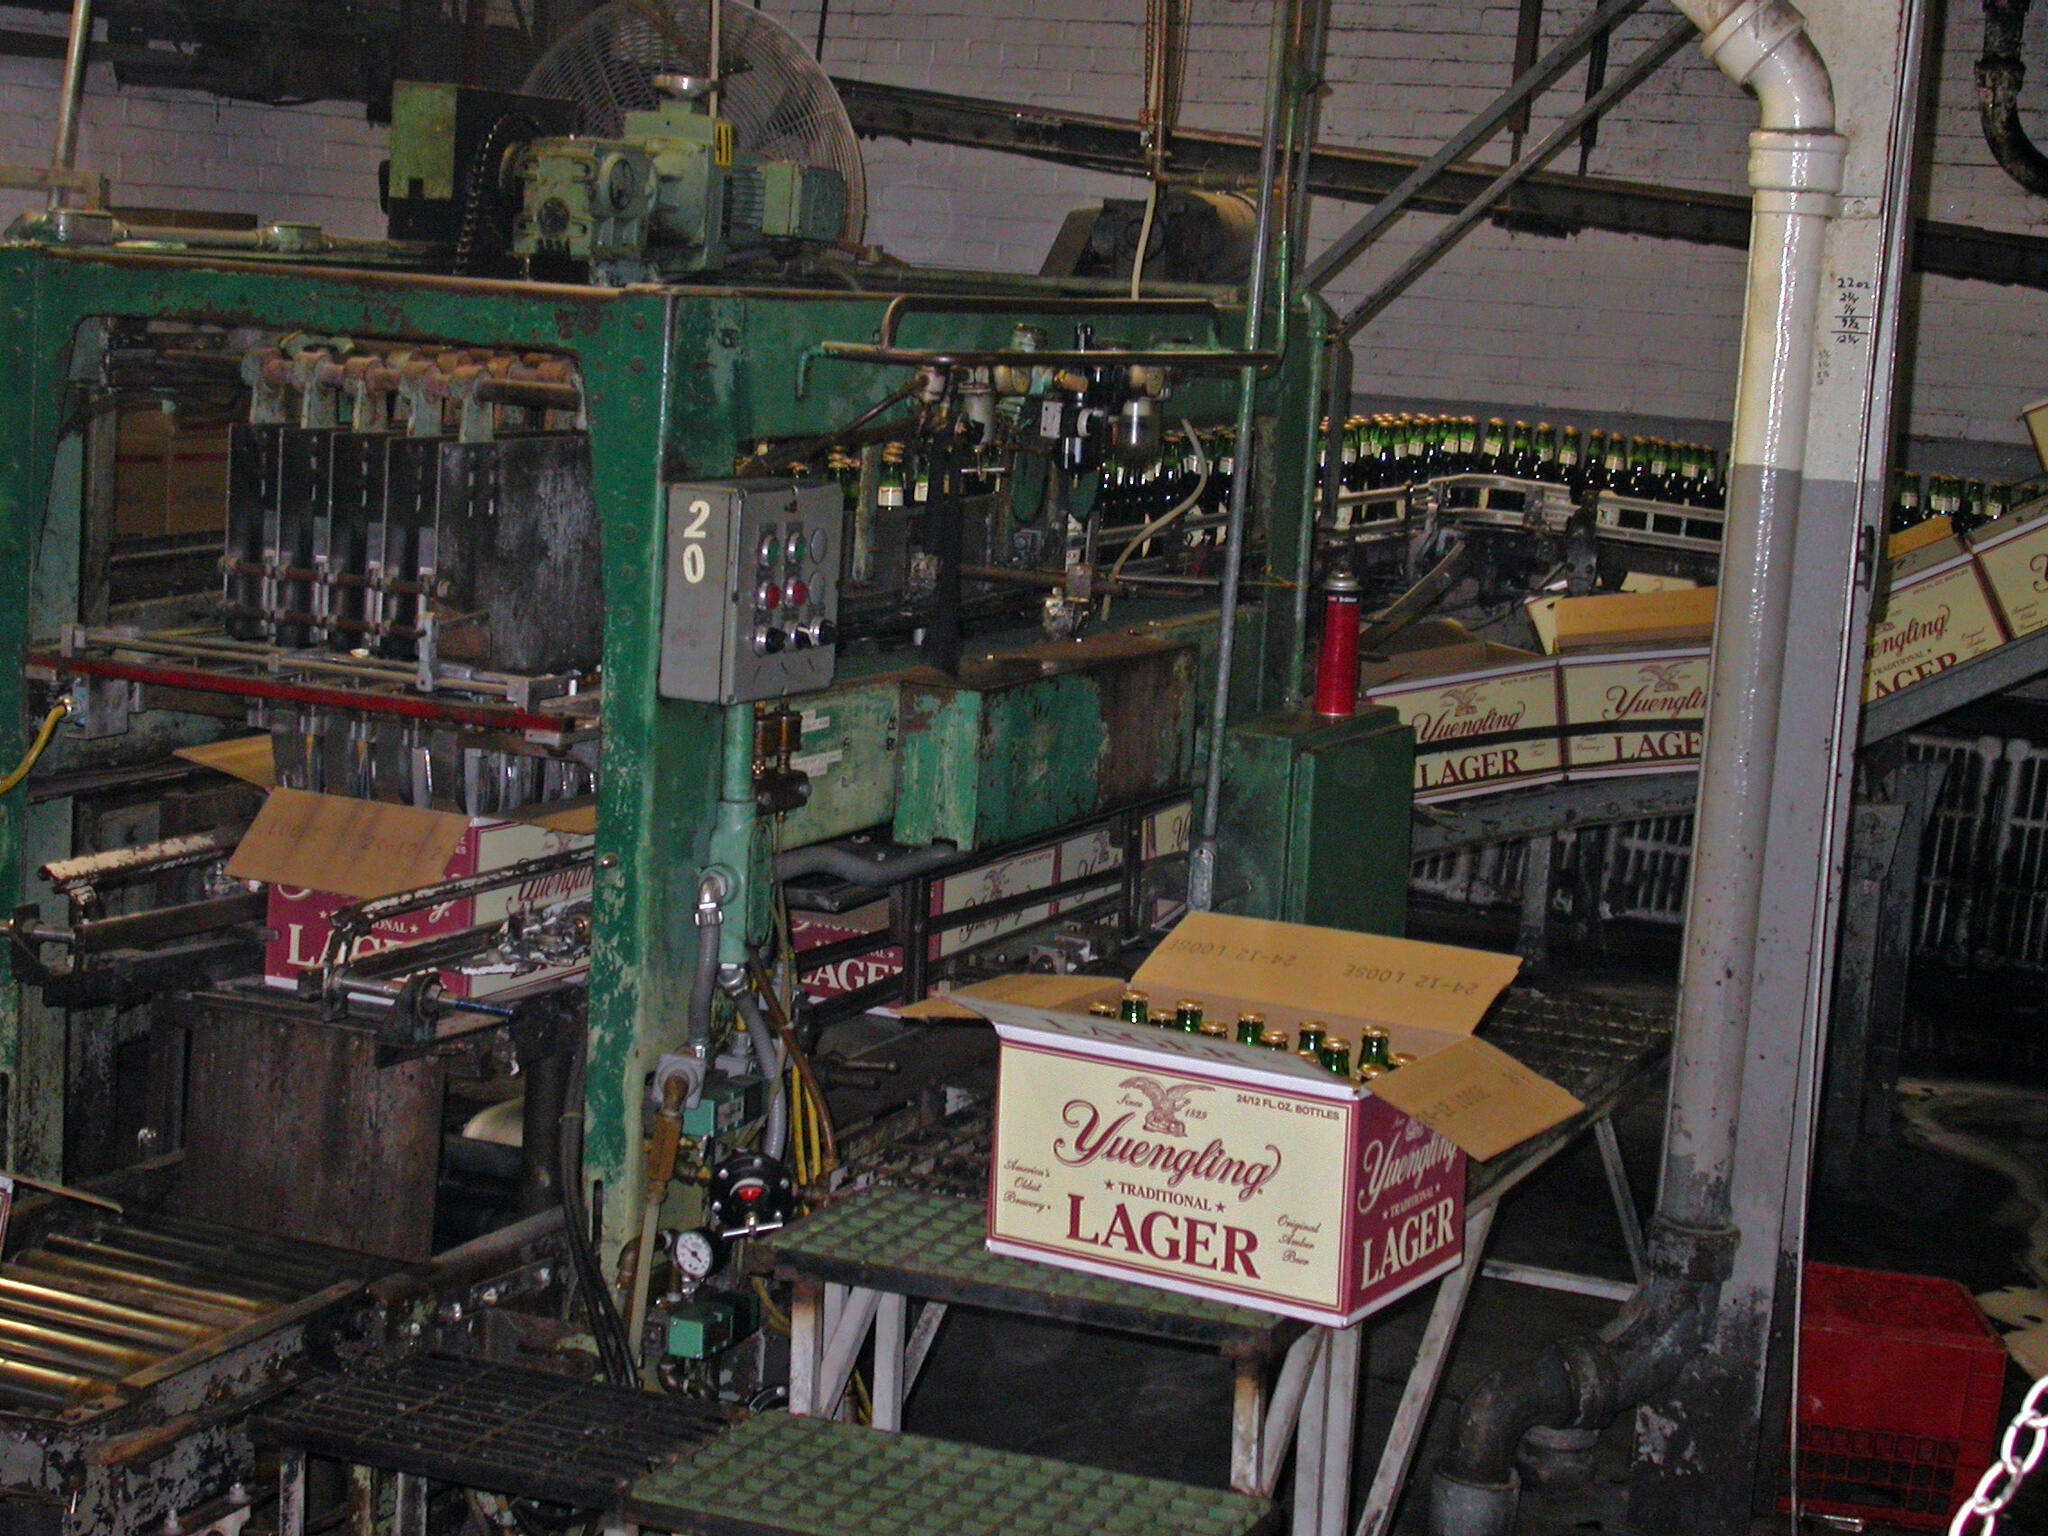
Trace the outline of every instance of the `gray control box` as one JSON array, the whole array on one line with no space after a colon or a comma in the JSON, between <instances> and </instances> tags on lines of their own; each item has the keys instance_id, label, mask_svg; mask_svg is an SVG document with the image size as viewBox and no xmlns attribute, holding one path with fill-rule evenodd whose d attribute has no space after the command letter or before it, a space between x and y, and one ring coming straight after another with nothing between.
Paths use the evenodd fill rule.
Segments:
<instances>
[{"instance_id":1,"label":"gray control box","mask_svg":"<svg viewBox=\"0 0 2048 1536\"><path fill-rule=\"evenodd\" d=\"M664 596L658 693L665 698L720 704L742 703L824 688L832 681L836 653L843 496L836 482L808 483L779 478L675 483L668 490Z\"/></svg>"}]
</instances>

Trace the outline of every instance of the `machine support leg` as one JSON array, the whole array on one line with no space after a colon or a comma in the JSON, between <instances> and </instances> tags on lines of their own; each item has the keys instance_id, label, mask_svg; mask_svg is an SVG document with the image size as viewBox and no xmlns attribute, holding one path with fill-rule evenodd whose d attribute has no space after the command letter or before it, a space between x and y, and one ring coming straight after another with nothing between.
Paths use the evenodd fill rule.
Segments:
<instances>
[{"instance_id":1,"label":"machine support leg","mask_svg":"<svg viewBox=\"0 0 2048 1536\"><path fill-rule=\"evenodd\" d=\"M1611 1115L1603 1115L1594 1122L1594 1134L1616 1212L1634 1279L1640 1284L1647 1278L1647 1254L1639 1215Z\"/></svg>"},{"instance_id":2,"label":"machine support leg","mask_svg":"<svg viewBox=\"0 0 2048 1536\"><path fill-rule=\"evenodd\" d=\"M396 1478L396 1503L393 1528L394 1536L427 1536L427 1480L416 1475L400 1472Z\"/></svg>"},{"instance_id":3,"label":"machine support leg","mask_svg":"<svg viewBox=\"0 0 2048 1536\"><path fill-rule=\"evenodd\" d=\"M281 1457L279 1467L279 1488L277 1522L278 1536L305 1536L307 1458L303 1451L287 1450Z\"/></svg>"},{"instance_id":4,"label":"machine support leg","mask_svg":"<svg viewBox=\"0 0 2048 1536\"><path fill-rule=\"evenodd\" d=\"M914 1388L948 1310L946 1303L926 1302L920 1311L904 1351L903 1391L905 1396Z\"/></svg>"},{"instance_id":5,"label":"machine support leg","mask_svg":"<svg viewBox=\"0 0 2048 1536\"><path fill-rule=\"evenodd\" d=\"M1312 1327L1293 1343L1284 1360L1271 1399L1260 1448L1259 1495L1270 1497L1278 1485L1281 1467L1289 1444L1306 1411L1304 1400L1325 1340L1325 1330Z\"/></svg>"},{"instance_id":6,"label":"machine support leg","mask_svg":"<svg viewBox=\"0 0 2048 1536\"><path fill-rule=\"evenodd\" d=\"M1325 1357L1328 1363L1327 1400L1322 1438L1321 1513L1316 1536L1346 1536L1359 1377L1363 1338L1362 1325L1331 1330Z\"/></svg>"},{"instance_id":7,"label":"machine support leg","mask_svg":"<svg viewBox=\"0 0 2048 1536\"><path fill-rule=\"evenodd\" d=\"M1530 839L1526 845L1522 875L1522 887L1517 952L1532 965L1542 965L1547 961L1549 924L1555 840L1551 834L1546 833Z\"/></svg>"},{"instance_id":8,"label":"machine support leg","mask_svg":"<svg viewBox=\"0 0 2048 1536\"><path fill-rule=\"evenodd\" d=\"M1415 1453L1473 1283L1483 1267L1485 1249L1497 1208L1490 1205L1467 1218L1464 1261L1440 1283L1413 1368L1408 1377L1374 1479L1353 1536L1385 1536L1391 1530L1395 1508Z\"/></svg>"},{"instance_id":9,"label":"machine support leg","mask_svg":"<svg viewBox=\"0 0 2048 1536\"><path fill-rule=\"evenodd\" d=\"M797 1417L818 1413L818 1380L822 1359L823 1331L823 1286L817 1281L798 1280L795 1285L790 1312L791 1326L791 1373L789 1409Z\"/></svg>"},{"instance_id":10,"label":"machine support leg","mask_svg":"<svg viewBox=\"0 0 2048 1536\"><path fill-rule=\"evenodd\" d=\"M908 1298L900 1294L884 1293L879 1296L874 1325L874 1359L870 1422L873 1429L891 1432L900 1431L905 1389L905 1368L904 1353L908 1304Z\"/></svg>"},{"instance_id":11,"label":"machine support leg","mask_svg":"<svg viewBox=\"0 0 2048 1536\"><path fill-rule=\"evenodd\" d=\"M837 1417L837 1410L849 1384L861 1347L876 1316L881 1298L881 1292L864 1288L849 1288L848 1298L827 1337L822 1365L819 1372L815 1413L823 1417Z\"/></svg>"},{"instance_id":12,"label":"machine support leg","mask_svg":"<svg viewBox=\"0 0 2048 1536\"><path fill-rule=\"evenodd\" d=\"M1237 1492L1257 1495L1259 1490L1261 1446L1266 1406L1264 1375L1266 1361L1256 1357L1238 1359L1234 1366L1230 1485Z\"/></svg>"},{"instance_id":13,"label":"machine support leg","mask_svg":"<svg viewBox=\"0 0 2048 1536\"><path fill-rule=\"evenodd\" d=\"M1322 1522L1324 1454L1330 1407L1331 1356L1335 1333L1319 1327L1316 1331L1323 1336L1305 1389L1295 1441L1295 1469L1292 1528L1293 1536L1319 1536Z\"/></svg>"}]
</instances>

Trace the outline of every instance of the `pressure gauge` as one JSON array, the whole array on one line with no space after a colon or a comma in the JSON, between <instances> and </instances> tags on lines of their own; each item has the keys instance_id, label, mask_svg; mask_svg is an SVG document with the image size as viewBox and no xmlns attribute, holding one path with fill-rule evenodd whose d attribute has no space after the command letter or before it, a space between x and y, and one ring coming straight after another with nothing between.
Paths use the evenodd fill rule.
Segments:
<instances>
[{"instance_id":1,"label":"pressure gauge","mask_svg":"<svg viewBox=\"0 0 2048 1536\"><path fill-rule=\"evenodd\" d=\"M708 1230L699 1228L676 1232L671 1242L670 1255L679 1277L692 1282L700 1282L718 1270L724 1261L725 1247L718 1237Z\"/></svg>"}]
</instances>

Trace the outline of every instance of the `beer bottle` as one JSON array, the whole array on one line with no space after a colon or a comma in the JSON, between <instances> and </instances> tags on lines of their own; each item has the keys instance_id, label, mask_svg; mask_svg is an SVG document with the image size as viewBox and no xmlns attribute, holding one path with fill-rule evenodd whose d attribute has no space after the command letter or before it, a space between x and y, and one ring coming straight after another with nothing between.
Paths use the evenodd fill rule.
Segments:
<instances>
[{"instance_id":1,"label":"beer bottle","mask_svg":"<svg viewBox=\"0 0 2048 1536\"><path fill-rule=\"evenodd\" d=\"M1963 480L1959 509L1953 516L1954 531L1959 534L1967 534L1982 526L1987 520L1984 509L1986 497L1984 482L1973 479Z\"/></svg>"},{"instance_id":2,"label":"beer bottle","mask_svg":"<svg viewBox=\"0 0 2048 1536\"><path fill-rule=\"evenodd\" d=\"M1633 495L1631 488L1631 467L1628 455L1626 435L1616 432L1608 435L1604 454L1602 478L1604 488L1620 495Z\"/></svg>"},{"instance_id":3,"label":"beer bottle","mask_svg":"<svg viewBox=\"0 0 2048 1536\"><path fill-rule=\"evenodd\" d=\"M2010 511L2013 504L2013 487L2010 483L1994 482L1986 487L1985 514L1987 521L1996 521Z\"/></svg>"},{"instance_id":4,"label":"beer bottle","mask_svg":"<svg viewBox=\"0 0 2048 1536\"><path fill-rule=\"evenodd\" d=\"M1286 1052L1289 1048L1289 1040L1285 1030L1276 1027L1263 1030L1259 1043L1263 1048L1278 1052Z\"/></svg>"},{"instance_id":5,"label":"beer bottle","mask_svg":"<svg viewBox=\"0 0 2048 1536\"><path fill-rule=\"evenodd\" d=\"M903 464L903 446L899 443L890 443L884 447L882 463L877 477L876 506L883 509L902 509L906 503Z\"/></svg>"},{"instance_id":6,"label":"beer bottle","mask_svg":"<svg viewBox=\"0 0 2048 1536\"><path fill-rule=\"evenodd\" d=\"M1594 494L1607 487L1606 459L1608 435L1604 430L1595 429L1588 433L1586 440L1584 483L1585 490Z\"/></svg>"},{"instance_id":7,"label":"beer bottle","mask_svg":"<svg viewBox=\"0 0 2048 1536\"><path fill-rule=\"evenodd\" d=\"M1151 1017L1148 998L1144 993L1133 989L1125 992L1121 1000L1120 1019L1128 1024L1149 1024Z\"/></svg>"},{"instance_id":8,"label":"beer bottle","mask_svg":"<svg viewBox=\"0 0 2048 1536\"><path fill-rule=\"evenodd\" d=\"M1091 1016L1112 1019L1119 1019L1119 1009L1116 1004L1105 1001L1099 1001L1089 1005L1088 1011Z\"/></svg>"},{"instance_id":9,"label":"beer bottle","mask_svg":"<svg viewBox=\"0 0 2048 1536\"><path fill-rule=\"evenodd\" d=\"M1507 431L1504 421L1496 416L1487 419L1478 459L1473 472L1494 475L1510 474Z\"/></svg>"},{"instance_id":10,"label":"beer bottle","mask_svg":"<svg viewBox=\"0 0 2048 1536\"><path fill-rule=\"evenodd\" d=\"M1407 466L1409 483L1418 483L1428 478L1432 471L1429 464L1430 452L1430 418L1415 416L1409 420L1407 439Z\"/></svg>"},{"instance_id":11,"label":"beer bottle","mask_svg":"<svg viewBox=\"0 0 2048 1536\"><path fill-rule=\"evenodd\" d=\"M1351 1051L1349 1042L1341 1038L1331 1037L1325 1039L1319 1054L1320 1064L1327 1070L1338 1077L1347 1079L1351 1077Z\"/></svg>"},{"instance_id":12,"label":"beer bottle","mask_svg":"<svg viewBox=\"0 0 2048 1536\"><path fill-rule=\"evenodd\" d=\"M1515 478L1529 480L1537 478L1537 468L1530 428L1526 422L1517 420L1513 425L1508 456L1508 467L1501 472Z\"/></svg>"},{"instance_id":13,"label":"beer bottle","mask_svg":"<svg viewBox=\"0 0 2048 1536\"><path fill-rule=\"evenodd\" d=\"M1924 519L1919 477L1903 469L1893 470L1888 521L1889 534L1897 535L1915 526Z\"/></svg>"},{"instance_id":14,"label":"beer bottle","mask_svg":"<svg viewBox=\"0 0 2048 1536\"><path fill-rule=\"evenodd\" d=\"M928 505L930 489L930 464L928 456L920 455L917 462L912 484L912 504L915 509L922 510Z\"/></svg>"},{"instance_id":15,"label":"beer bottle","mask_svg":"<svg viewBox=\"0 0 2048 1536\"><path fill-rule=\"evenodd\" d=\"M1415 1054L1403 1052L1389 1052L1387 1071L1395 1070L1413 1063L1416 1059Z\"/></svg>"},{"instance_id":16,"label":"beer bottle","mask_svg":"<svg viewBox=\"0 0 2048 1536\"><path fill-rule=\"evenodd\" d=\"M1162 1030L1173 1031L1176 1027L1175 1016L1162 1010L1150 1011L1149 1020L1151 1027Z\"/></svg>"},{"instance_id":17,"label":"beer bottle","mask_svg":"<svg viewBox=\"0 0 2048 1536\"><path fill-rule=\"evenodd\" d=\"M1360 1064L1357 1073L1357 1080L1362 1084L1369 1085L1384 1075L1386 1069L1370 1063Z\"/></svg>"},{"instance_id":18,"label":"beer bottle","mask_svg":"<svg viewBox=\"0 0 2048 1536\"><path fill-rule=\"evenodd\" d=\"M1547 483L1563 483L1557 436L1554 428L1548 422L1539 422L1535 427L1532 439L1533 477Z\"/></svg>"},{"instance_id":19,"label":"beer bottle","mask_svg":"<svg viewBox=\"0 0 2048 1536\"><path fill-rule=\"evenodd\" d=\"M1385 1029L1377 1026L1366 1026L1361 1033L1359 1056L1360 1064L1384 1068L1389 1064L1390 1053L1389 1036Z\"/></svg>"},{"instance_id":20,"label":"beer bottle","mask_svg":"<svg viewBox=\"0 0 2048 1536\"><path fill-rule=\"evenodd\" d=\"M1265 1021L1263 1016L1254 1012L1241 1012L1237 1021L1235 1036L1237 1043L1254 1046L1260 1045L1265 1031Z\"/></svg>"},{"instance_id":21,"label":"beer bottle","mask_svg":"<svg viewBox=\"0 0 2048 1536\"><path fill-rule=\"evenodd\" d=\"M1648 442L1648 483L1652 488L1649 494L1656 500L1671 502L1677 500L1670 471L1670 443L1658 438L1650 438Z\"/></svg>"},{"instance_id":22,"label":"beer bottle","mask_svg":"<svg viewBox=\"0 0 2048 1536\"><path fill-rule=\"evenodd\" d=\"M1458 427L1458 445L1452 469L1453 473L1469 473L1473 471L1479 456L1479 431L1477 417L1467 416L1460 419Z\"/></svg>"},{"instance_id":23,"label":"beer bottle","mask_svg":"<svg viewBox=\"0 0 2048 1536\"><path fill-rule=\"evenodd\" d=\"M1583 495L1586 488L1586 479L1581 434L1577 426L1567 425L1561 432L1557 440L1557 479L1569 488L1575 497Z\"/></svg>"},{"instance_id":24,"label":"beer bottle","mask_svg":"<svg viewBox=\"0 0 2048 1536\"><path fill-rule=\"evenodd\" d=\"M1319 1020L1305 1020L1299 1026L1297 1040L1297 1050L1307 1055L1319 1050L1326 1036L1326 1026Z\"/></svg>"},{"instance_id":25,"label":"beer bottle","mask_svg":"<svg viewBox=\"0 0 2048 1536\"><path fill-rule=\"evenodd\" d=\"M1201 1032L1203 1020L1203 1008L1197 1000L1183 999L1177 1002L1174 1019L1174 1027L1184 1034L1197 1034Z\"/></svg>"}]
</instances>

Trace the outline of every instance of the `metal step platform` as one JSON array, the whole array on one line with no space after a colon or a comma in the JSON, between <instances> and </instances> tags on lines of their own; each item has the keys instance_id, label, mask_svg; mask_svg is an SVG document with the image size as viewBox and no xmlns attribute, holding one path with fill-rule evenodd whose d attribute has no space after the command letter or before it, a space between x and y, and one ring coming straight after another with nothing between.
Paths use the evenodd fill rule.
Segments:
<instances>
[{"instance_id":1,"label":"metal step platform","mask_svg":"<svg viewBox=\"0 0 2048 1536\"><path fill-rule=\"evenodd\" d=\"M915 1436L886 1433L832 1420L775 1414L754 1418L675 1463L643 1477L627 1495L622 1513L644 1529L690 1536L1093 1536L1249 1536L1274 1529L1274 1507L1264 1499Z\"/></svg>"},{"instance_id":2,"label":"metal step platform","mask_svg":"<svg viewBox=\"0 0 2048 1536\"><path fill-rule=\"evenodd\" d=\"M894 1188L859 1190L760 1243L778 1275L786 1279L844 1285L1201 1345L1231 1357L1276 1355L1303 1326L1272 1314L988 1253L986 1249L986 1201ZM987 1156L985 1140L980 1160L985 1183Z\"/></svg>"},{"instance_id":3,"label":"metal step platform","mask_svg":"<svg viewBox=\"0 0 2048 1536\"><path fill-rule=\"evenodd\" d=\"M426 1484L436 1482L593 1511L610 1510L626 1487L660 1463L715 1439L730 1420L714 1405L662 1394L584 1383L547 1372L446 1357L419 1357L381 1368L323 1377L298 1388L265 1412L254 1426L259 1439L282 1450L279 1536L297 1536L304 1528L304 1463L308 1454L399 1475L401 1532L409 1504L424 1512Z\"/></svg>"}]
</instances>

